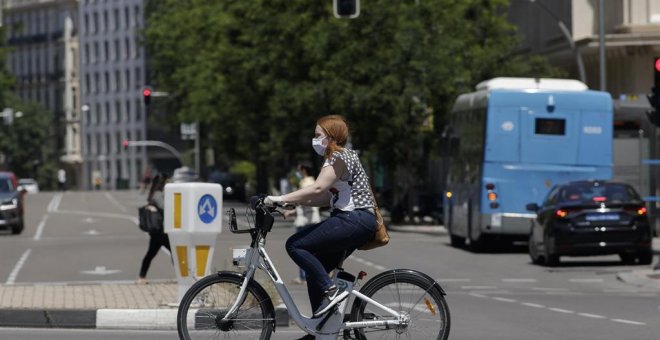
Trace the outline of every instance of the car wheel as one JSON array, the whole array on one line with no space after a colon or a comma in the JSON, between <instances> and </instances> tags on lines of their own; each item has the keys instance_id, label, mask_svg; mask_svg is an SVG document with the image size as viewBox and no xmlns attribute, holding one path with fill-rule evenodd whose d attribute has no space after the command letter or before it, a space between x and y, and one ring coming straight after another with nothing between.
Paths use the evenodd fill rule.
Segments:
<instances>
[{"instance_id":1,"label":"car wheel","mask_svg":"<svg viewBox=\"0 0 660 340\"><path fill-rule=\"evenodd\" d=\"M459 236L451 235L450 236L450 240L451 246L458 248L461 248L465 246L465 238Z\"/></svg>"},{"instance_id":2,"label":"car wheel","mask_svg":"<svg viewBox=\"0 0 660 340\"><path fill-rule=\"evenodd\" d=\"M652 263L653 257L653 253L650 251L643 251L639 253L637 257L640 265L647 265Z\"/></svg>"},{"instance_id":3,"label":"car wheel","mask_svg":"<svg viewBox=\"0 0 660 340\"><path fill-rule=\"evenodd\" d=\"M629 264L627 265L634 264L635 264L637 256L636 254L632 253L620 253L619 256L624 264Z\"/></svg>"},{"instance_id":4,"label":"car wheel","mask_svg":"<svg viewBox=\"0 0 660 340\"><path fill-rule=\"evenodd\" d=\"M12 225L11 231L13 235L19 234L23 231L24 227L24 223L25 222L21 221L19 223L13 226Z\"/></svg>"},{"instance_id":5,"label":"car wheel","mask_svg":"<svg viewBox=\"0 0 660 340\"><path fill-rule=\"evenodd\" d=\"M533 235L530 233L529 239L528 242L528 249L529 255L533 264L539 265L543 262L538 252L538 247L536 243L535 243L533 239Z\"/></svg>"},{"instance_id":6,"label":"car wheel","mask_svg":"<svg viewBox=\"0 0 660 340\"><path fill-rule=\"evenodd\" d=\"M547 238L544 238L544 258L545 266L552 267L556 266L559 264L560 260L560 256L554 253L550 252L548 245Z\"/></svg>"}]
</instances>

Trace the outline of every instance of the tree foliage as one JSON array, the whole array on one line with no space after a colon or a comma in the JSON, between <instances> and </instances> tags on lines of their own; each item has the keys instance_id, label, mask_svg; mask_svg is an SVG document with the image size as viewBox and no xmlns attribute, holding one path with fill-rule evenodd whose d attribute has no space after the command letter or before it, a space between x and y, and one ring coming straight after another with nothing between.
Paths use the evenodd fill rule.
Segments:
<instances>
[{"instance_id":1,"label":"tree foliage","mask_svg":"<svg viewBox=\"0 0 660 340\"><path fill-rule=\"evenodd\" d=\"M472 89L479 81L496 76L552 76L556 73L541 59L515 55L519 41L515 29L506 19L507 0L436 0L408 1L374 0L362 3L360 18L343 21L332 16L332 1L287 0L213 1L151 0L148 6L148 24L143 37L150 55L150 74L154 86L172 94L167 107L181 120L200 120L206 128L208 144L216 147L223 159L250 159L258 165L257 173L263 177L281 175L302 158L313 159L310 143L316 119L323 115L334 113L345 115L351 124L353 147L362 151L372 163L382 166L390 178L400 171L411 174L424 167L425 160L433 155L446 114L457 94Z\"/></svg>"}]
</instances>

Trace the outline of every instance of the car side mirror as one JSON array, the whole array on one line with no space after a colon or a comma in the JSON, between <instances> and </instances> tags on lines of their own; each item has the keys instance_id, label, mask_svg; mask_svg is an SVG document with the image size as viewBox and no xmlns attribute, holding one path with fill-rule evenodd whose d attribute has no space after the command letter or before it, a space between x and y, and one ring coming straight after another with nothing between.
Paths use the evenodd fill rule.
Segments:
<instances>
[{"instance_id":1,"label":"car side mirror","mask_svg":"<svg viewBox=\"0 0 660 340\"><path fill-rule=\"evenodd\" d=\"M526 205L526 210L529 211L536 212L541 208L535 203L530 203Z\"/></svg>"}]
</instances>

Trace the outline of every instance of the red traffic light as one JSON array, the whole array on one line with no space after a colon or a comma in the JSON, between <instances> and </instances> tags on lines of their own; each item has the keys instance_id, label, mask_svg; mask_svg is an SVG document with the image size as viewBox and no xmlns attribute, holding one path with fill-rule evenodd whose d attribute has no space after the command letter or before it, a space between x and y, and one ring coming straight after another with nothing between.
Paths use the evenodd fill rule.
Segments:
<instances>
[{"instance_id":1,"label":"red traffic light","mask_svg":"<svg viewBox=\"0 0 660 340\"><path fill-rule=\"evenodd\" d=\"M122 143L123 148L126 149L129 147L129 141L127 140L123 140Z\"/></svg>"},{"instance_id":2,"label":"red traffic light","mask_svg":"<svg viewBox=\"0 0 660 340\"><path fill-rule=\"evenodd\" d=\"M656 72L660 72L660 58L656 58L655 61L654 65L655 69Z\"/></svg>"},{"instance_id":3,"label":"red traffic light","mask_svg":"<svg viewBox=\"0 0 660 340\"><path fill-rule=\"evenodd\" d=\"M147 97L151 96L152 92L151 89L147 89L149 88L143 90L143 96Z\"/></svg>"}]
</instances>

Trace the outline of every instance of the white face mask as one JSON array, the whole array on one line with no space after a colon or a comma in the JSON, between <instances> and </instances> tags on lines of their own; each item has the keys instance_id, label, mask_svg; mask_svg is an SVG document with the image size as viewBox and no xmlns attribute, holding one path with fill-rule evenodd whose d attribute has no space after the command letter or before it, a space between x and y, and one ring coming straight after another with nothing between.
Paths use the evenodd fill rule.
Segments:
<instances>
[{"instance_id":1,"label":"white face mask","mask_svg":"<svg viewBox=\"0 0 660 340\"><path fill-rule=\"evenodd\" d=\"M323 140L327 137L325 136L321 137L312 139L312 146L315 151L318 155L325 156L326 146L323 145Z\"/></svg>"}]
</instances>

